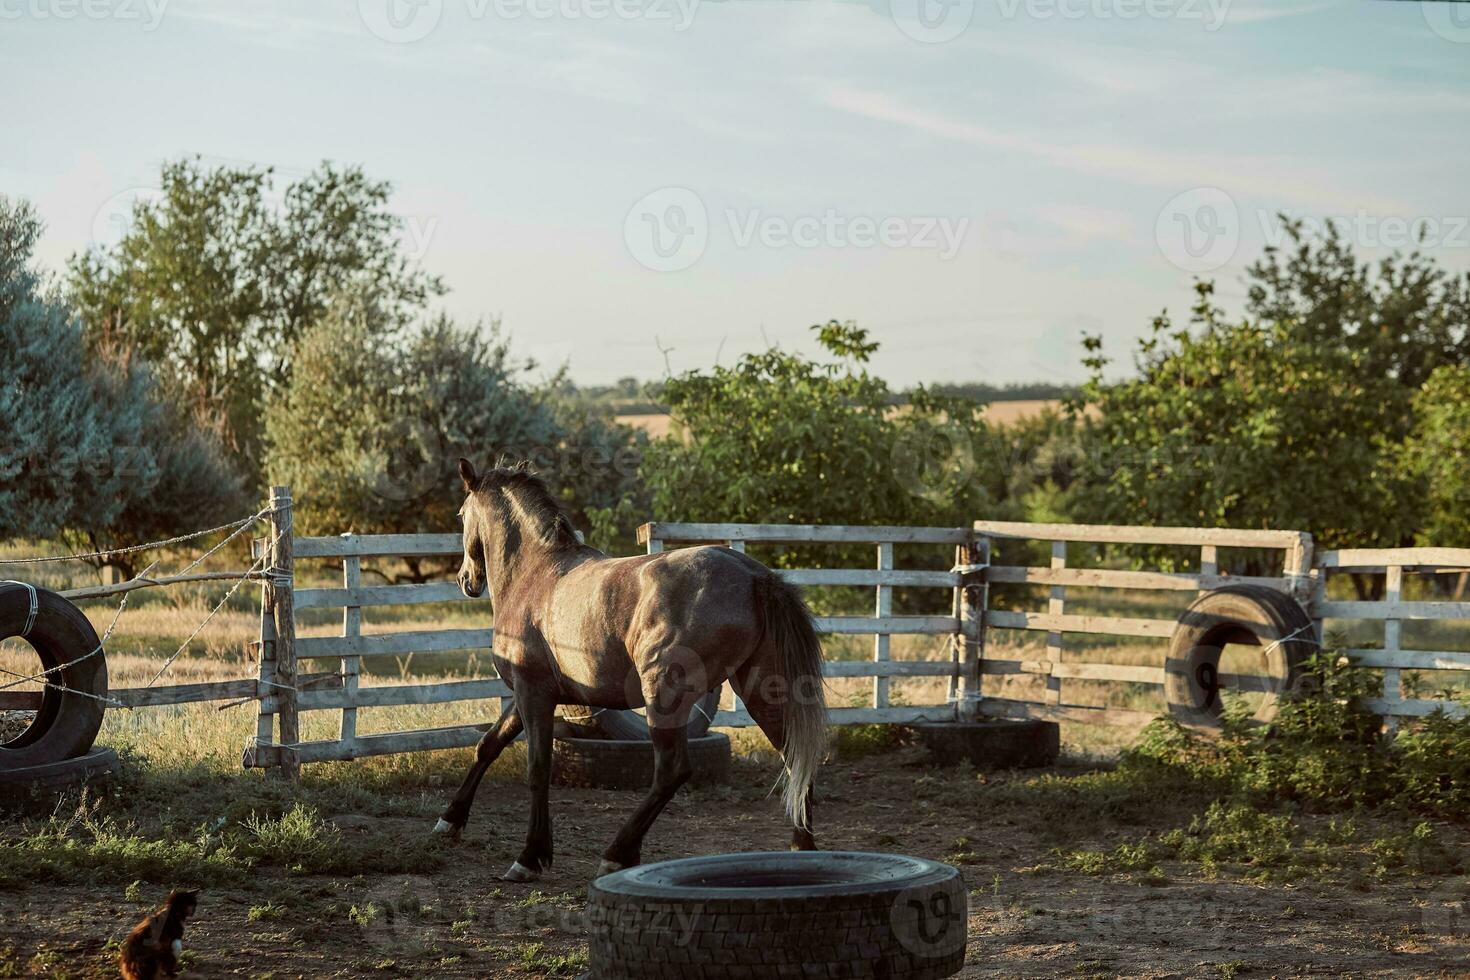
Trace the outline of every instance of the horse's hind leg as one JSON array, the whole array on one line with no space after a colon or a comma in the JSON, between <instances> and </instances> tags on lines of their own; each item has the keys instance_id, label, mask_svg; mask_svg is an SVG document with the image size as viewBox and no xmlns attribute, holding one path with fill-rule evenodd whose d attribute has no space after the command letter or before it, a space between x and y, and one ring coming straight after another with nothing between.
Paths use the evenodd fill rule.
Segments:
<instances>
[{"instance_id":1,"label":"horse's hind leg","mask_svg":"<svg viewBox=\"0 0 1470 980\"><path fill-rule=\"evenodd\" d=\"M522 725L521 717L513 698L506 698L500 718L482 738L477 747L476 758L457 793L444 811L434 829L436 833L457 837L467 822L473 800L484 774L507 745L511 743L521 731Z\"/></svg>"},{"instance_id":2,"label":"horse's hind leg","mask_svg":"<svg viewBox=\"0 0 1470 980\"><path fill-rule=\"evenodd\" d=\"M800 692L787 691L779 676L768 673L764 675L757 667L747 666L738 671L734 679L734 686L741 696L747 710L778 753L785 753L784 696L800 696ZM806 797L802 822L794 827L790 849L801 851L818 849L811 829L815 791L815 787Z\"/></svg>"},{"instance_id":3,"label":"horse's hind leg","mask_svg":"<svg viewBox=\"0 0 1470 980\"><path fill-rule=\"evenodd\" d=\"M647 714L655 755L655 770L653 783L649 793L620 830L604 854L598 873L602 874L641 864L641 844L648 830L680 787L692 776L693 769L687 751L687 726L692 703L685 690L671 695L665 690L663 699L646 691ZM660 708L660 703L675 705L670 709ZM665 685L677 685L677 681L666 679Z\"/></svg>"}]
</instances>

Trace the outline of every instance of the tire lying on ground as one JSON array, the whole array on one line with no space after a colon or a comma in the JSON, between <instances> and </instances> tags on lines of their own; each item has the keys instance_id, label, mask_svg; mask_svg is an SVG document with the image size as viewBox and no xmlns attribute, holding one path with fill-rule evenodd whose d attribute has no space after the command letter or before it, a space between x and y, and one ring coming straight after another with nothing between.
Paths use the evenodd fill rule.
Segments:
<instances>
[{"instance_id":1,"label":"tire lying on ground","mask_svg":"<svg viewBox=\"0 0 1470 980\"><path fill-rule=\"evenodd\" d=\"M0 770L46 765L84 756L91 748L102 723L105 704L96 698L106 696L108 689L106 665L96 632L81 610L52 591L0 582L0 639L22 638L33 647L52 686L44 688L34 719L25 731L0 745Z\"/></svg>"},{"instance_id":2,"label":"tire lying on ground","mask_svg":"<svg viewBox=\"0 0 1470 980\"><path fill-rule=\"evenodd\" d=\"M1270 722L1278 713L1280 698L1301 683L1303 662L1320 646L1311 617L1294 598L1270 588L1253 585L1230 585L1201 594L1181 616L1173 633L1166 660L1165 693L1172 716L1185 726L1205 733L1220 729L1223 711L1222 689L1262 694L1252 718L1255 722ZM1228 643L1258 647L1254 673L1245 674L1221 671L1221 652Z\"/></svg>"},{"instance_id":3,"label":"tire lying on ground","mask_svg":"<svg viewBox=\"0 0 1470 980\"><path fill-rule=\"evenodd\" d=\"M852 852L763 852L690 858L627 869L596 879L589 888L588 918L591 980L631 980L654 977L684 978L863 977L917 980L952 976L964 966L967 920L967 893L959 871L936 861L898 855Z\"/></svg>"},{"instance_id":4,"label":"tire lying on ground","mask_svg":"<svg viewBox=\"0 0 1470 980\"><path fill-rule=\"evenodd\" d=\"M91 783L115 774L121 769L120 761L113 748L95 747L82 755L61 761L32 766L0 768L0 799L22 799L27 793L48 794L83 783Z\"/></svg>"},{"instance_id":5,"label":"tire lying on ground","mask_svg":"<svg viewBox=\"0 0 1470 980\"><path fill-rule=\"evenodd\" d=\"M652 741L625 741L557 737L553 743L552 780L559 785L589 788L647 791L653 783L655 754ZM688 740L688 752L693 771L690 784L699 785L723 782L727 779L732 755L729 736L716 733Z\"/></svg>"},{"instance_id":6,"label":"tire lying on ground","mask_svg":"<svg viewBox=\"0 0 1470 980\"><path fill-rule=\"evenodd\" d=\"M649 741L651 737L646 717L635 710L595 709L583 706L565 705L558 708L558 713L568 725L569 731L591 738L622 740ZM719 709L721 690L717 689L703 695L691 711L688 727L689 739L701 738L708 733L714 715Z\"/></svg>"}]
</instances>

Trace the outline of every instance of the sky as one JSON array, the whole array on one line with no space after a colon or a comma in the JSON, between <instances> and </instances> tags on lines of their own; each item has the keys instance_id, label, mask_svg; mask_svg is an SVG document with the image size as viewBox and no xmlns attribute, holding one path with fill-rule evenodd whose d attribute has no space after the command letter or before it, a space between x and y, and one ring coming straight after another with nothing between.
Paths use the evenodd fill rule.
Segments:
<instances>
[{"instance_id":1,"label":"sky","mask_svg":"<svg viewBox=\"0 0 1470 980\"><path fill-rule=\"evenodd\" d=\"M1130 364L1131 343L1164 307L1185 319L1195 276L1212 278L1227 311L1242 311L1244 268L1281 234L1277 213L1340 221L1365 258L1409 246L1416 232L1445 267L1470 270L1470 4L1308 0L533 0L0 0L0 79L8 96L0 129L0 192L31 199L48 225L39 260L57 270L76 252L117 240L133 200L155 193L160 163L193 154L210 163L270 165L287 181L330 159L392 183L406 249L450 287L443 308L466 321L499 318L518 352L589 385L701 368L771 345L812 352L811 324L854 319L882 343L873 368L899 387L922 381L1079 381L1082 334L1101 334L1120 372Z\"/></svg>"}]
</instances>

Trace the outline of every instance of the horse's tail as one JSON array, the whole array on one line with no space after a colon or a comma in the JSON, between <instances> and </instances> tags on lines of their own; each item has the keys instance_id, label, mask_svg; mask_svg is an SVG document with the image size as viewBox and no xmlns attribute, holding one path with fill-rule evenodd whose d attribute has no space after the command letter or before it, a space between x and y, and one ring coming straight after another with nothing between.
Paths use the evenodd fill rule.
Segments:
<instances>
[{"instance_id":1,"label":"horse's tail","mask_svg":"<svg viewBox=\"0 0 1470 980\"><path fill-rule=\"evenodd\" d=\"M764 609L766 628L775 645L778 667L786 692L783 723L784 743L782 749L786 780L784 804L793 822L798 827L806 827L807 802L815 775L826 754L827 744L827 721L821 649L810 611L797 589L771 573L765 581Z\"/></svg>"}]
</instances>

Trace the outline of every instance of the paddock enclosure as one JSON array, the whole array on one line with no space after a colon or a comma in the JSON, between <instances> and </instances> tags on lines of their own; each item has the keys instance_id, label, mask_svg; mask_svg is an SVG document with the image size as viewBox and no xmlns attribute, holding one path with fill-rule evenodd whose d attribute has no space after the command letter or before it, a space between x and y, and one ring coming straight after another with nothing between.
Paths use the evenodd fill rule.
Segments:
<instances>
[{"instance_id":1,"label":"paddock enclosure","mask_svg":"<svg viewBox=\"0 0 1470 980\"><path fill-rule=\"evenodd\" d=\"M650 553L703 544L723 545L751 554L806 591L823 637L833 725L905 724L990 718L1035 718L1096 727L1123 741L1165 710L1165 648L1181 613L1197 595L1232 583L1264 586L1296 597L1312 617L1324 645L1381 677L1381 695L1369 703L1388 726L1441 709L1460 716L1470 666L1470 604L1463 589L1470 572L1470 548L1357 549L1315 552L1310 534L1293 531L1044 524L978 520L968 527L854 526L650 522L638 529L638 540ZM219 681L113 689L107 694L113 707L138 709L191 702L258 702L258 722L241 758L245 767L298 771L301 764L474 745L499 708L484 701L510 696L486 655L494 639L489 601L465 599L452 577L461 549L459 534L296 536L290 489L275 487L246 576L261 583L260 615L251 676ZM358 721L376 708L460 703L464 724L387 731ZM1270 689L1245 649L1221 659L1221 685L1249 698ZM384 682L382 664L405 666L417 658L460 659L452 680ZM441 580L400 583L383 578L382 564L437 563ZM714 726L740 729L753 721L727 688ZM37 691L0 691L0 709L34 709ZM311 740L302 737L304 712L336 712L335 733L315 723ZM76 590L79 600L115 594L115 588Z\"/></svg>"},{"instance_id":2,"label":"paddock enclosure","mask_svg":"<svg viewBox=\"0 0 1470 980\"><path fill-rule=\"evenodd\" d=\"M805 567L778 567L781 577L808 590L829 654L825 676L847 693L833 701L832 724L902 724L998 717L1052 719L1135 731L1162 711L1163 649L1183 608L1200 592L1236 582L1264 585L1293 595L1306 606L1328 643L1382 676L1383 694L1371 704L1390 726L1400 717L1465 710L1442 689L1470 667L1470 652L1434 648L1447 631L1470 626L1470 602L1407 597L1406 582L1470 571L1470 549L1405 549L1314 552L1310 534L1291 531L1035 524L983 521L959 528L650 522L637 532L647 551L719 543L767 561L799 555ZM254 693L259 701L258 731L243 755L246 767L295 767L305 763L473 745L485 730L479 723L359 735L358 712L381 706L472 701L507 697L510 690L494 676L434 683L359 686L364 660L488 650L494 637L488 601L464 599L454 581L364 585L364 562L391 559L458 561L461 546L458 534L293 536L288 489L278 488L272 535L256 544L267 567ZM468 601L486 617L485 628L363 630L363 609ZM1382 578L1382 600L1337 599L1333 581L1349 573ZM338 636L297 636L296 612L341 609ZM337 737L300 742L300 712L338 711ZM341 587L294 588L295 575L310 565L340 575ZM737 728L754 723L728 690L714 725ZM1263 575L1230 575L1240 557L1264 569ZM1233 676L1244 693L1261 688L1244 669ZM248 696L246 681L211 696ZM864 551L872 558L863 568L852 557ZM485 724L498 713L486 705Z\"/></svg>"}]
</instances>

